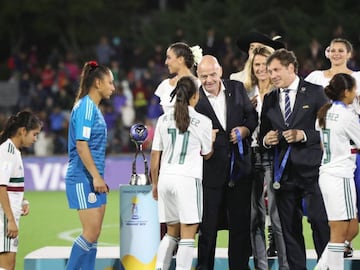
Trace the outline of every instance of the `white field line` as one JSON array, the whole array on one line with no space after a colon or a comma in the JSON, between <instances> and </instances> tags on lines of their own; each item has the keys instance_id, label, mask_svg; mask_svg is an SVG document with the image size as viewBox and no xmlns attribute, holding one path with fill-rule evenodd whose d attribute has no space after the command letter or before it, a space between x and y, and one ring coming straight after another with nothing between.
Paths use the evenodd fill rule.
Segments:
<instances>
[{"instance_id":1,"label":"white field line","mask_svg":"<svg viewBox=\"0 0 360 270\"><path fill-rule=\"evenodd\" d=\"M62 232L58 234L58 238L66 241L73 242L78 235L82 232L82 228L78 228L74 229ZM98 245L101 246L118 246L116 245L118 244L114 243L98 242ZM109 224L101 226L103 229L115 227L117 227L120 225L118 224ZM75 237L74 235L75 233Z\"/></svg>"}]
</instances>

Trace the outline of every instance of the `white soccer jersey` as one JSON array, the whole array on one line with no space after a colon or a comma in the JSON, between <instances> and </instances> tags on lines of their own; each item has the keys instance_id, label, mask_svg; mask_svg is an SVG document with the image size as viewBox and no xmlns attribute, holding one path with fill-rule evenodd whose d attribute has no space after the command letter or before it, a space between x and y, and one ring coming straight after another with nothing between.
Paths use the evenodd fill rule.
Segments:
<instances>
[{"instance_id":1,"label":"white soccer jersey","mask_svg":"<svg viewBox=\"0 0 360 270\"><path fill-rule=\"evenodd\" d=\"M9 139L0 145L0 185L6 185L8 193L10 205L16 222L19 227L19 221L22 211L22 205L24 190L24 171L23 164L20 151L17 149L10 139ZM7 230L7 226L4 212L0 204L0 252L16 252L17 250L18 238L12 239L6 237Z\"/></svg>"},{"instance_id":2,"label":"white soccer jersey","mask_svg":"<svg viewBox=\"0 0 360 270\"><path fill-rule=\"evenodd\" d=\"M212 146L212 123L210 119L203 115L196 112L193 107L189 106L190 124L188 130L184 133L182 135L176 127L176 123L174 117L174 109L170 110L159 118L156 126L152 149L158 151L162 151L160 170L160 174L171 174L182 175L202 179L203 159L201 155L205 155L211 152Z\"/></svg>"},{"instance_id":3,"label":"white soccer jersey","mask_svg":"<svg viewBox=\"0 0 360 270\"><path fill-rule=\"evenodd\" d=\"M322 163L320 170L320 174L324 172L336 176L341 177L354 178L355 162L356 156L351 149L360 148L360 128L359 119L357 115L342 103L335 102L328 111L326 117L326 129L320 129L322 142L324 147Z\"/></svg>"},{"instance_id":4,"label":"white soccer jersey","mask_svg":"<svg viewBox=\"0 0 360 270\"><path fill-rule=\"evenodd\" d=\"M4 143L0 145L0 185L4 185L8 186L8 191L23 191L24 187L24 171L23 164L20 151L17 149L10 139L7 139Z\"/></svg>"}]
</instances>

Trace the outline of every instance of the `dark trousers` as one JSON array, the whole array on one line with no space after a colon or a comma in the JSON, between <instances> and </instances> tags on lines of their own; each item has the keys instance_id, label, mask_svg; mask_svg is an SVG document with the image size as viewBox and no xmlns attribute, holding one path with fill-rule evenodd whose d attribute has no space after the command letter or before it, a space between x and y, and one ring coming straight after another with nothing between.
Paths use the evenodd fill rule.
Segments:
<instances>
[{"instance_id":1,"label":"dark trousers","mask_svg":"<svg viewBox=\"0 0 360 270\"><path fill-rule=\"evenodd\" d=\"M218 229L229 228L229 244L228 248L229 266L229 270L248 270L249 257L251 256L250 231L250 216L251 194L251 181L248 179L239 181L239 183L232 188L226 187L215 188L203 187L203 217L199 232L198 249L198 261L197 270L214 270L214 265L217 233Z\"/></svg>"},{"instance_id":2,"label":"dark trousers","mask_svg":"<svg viewBox=\"0 0 360 270\"><path fill-rule=\"evenodd\" d=\"M320 257L328 242L330 237L330 230L328 224L326 212L321 192L318 183L318 177L304 179L294 173L287 167L284 172L281 182L281 188L275 194L285 242L288 263L291 270L306 270L306 253L303 232L302 220L303 216L302 199L306 201L308 220L311 225L314 244L318 257Z\"/></svg>"},{"instance_id":3,"label":"dark trousers","mask_svg":"<svg viewBox=\"0 0 360 270\"><path fill-rule=\"evenodd\" d=\"M264 193L265 171L270 165L270 161L263 159L264 155L259 151L257 147L252 147L252 164L254 167L252 183L251 210L251 237L252 253L254 260L254 265L257 270L268 270L268 263L266 251L265 230L265 223L266 211L264 198L265 194Z\"/></svg>"}]
</instances>

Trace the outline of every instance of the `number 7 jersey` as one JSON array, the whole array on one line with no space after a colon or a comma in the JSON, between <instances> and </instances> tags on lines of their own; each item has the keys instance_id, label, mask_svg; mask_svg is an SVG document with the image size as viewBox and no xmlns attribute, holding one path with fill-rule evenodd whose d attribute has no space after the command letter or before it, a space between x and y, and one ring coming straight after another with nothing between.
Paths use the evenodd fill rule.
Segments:
<instances>
[{"instance_id":1,"label":"number 7 jersey","mask_svg":"<svg viewBox=\"0 0 360 270\"><path fill-rule=\"evenodd\" d=\"M176 124L174 116L174 109L172 108L158 119L152 146L152 150L158 151L162 151L160 169L160 174L171 174L187 176L202 179L203 163L203 155L210 153L212 149L212 123L209 118L196 112L194 108L189 106L190 123L187 131L182 133L176 128Z\"/></svg>"}]
</instances>

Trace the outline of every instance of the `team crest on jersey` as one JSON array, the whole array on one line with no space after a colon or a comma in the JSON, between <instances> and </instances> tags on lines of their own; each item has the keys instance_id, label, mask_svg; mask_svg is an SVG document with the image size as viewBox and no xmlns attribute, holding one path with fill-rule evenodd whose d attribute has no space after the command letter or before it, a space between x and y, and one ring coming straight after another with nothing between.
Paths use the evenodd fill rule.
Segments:
<instances>
[{"instance_id":1,"label":"team crest on jersey","mask_svg":"<svg viewBox=\"0 0 360 270\"><path fill-rule=\"evenodd\" d=\"M88 202L91 203L95 203L97 200L96 194L94 193L89 193L88 198Z\"/></svg>"}]
</instances>

